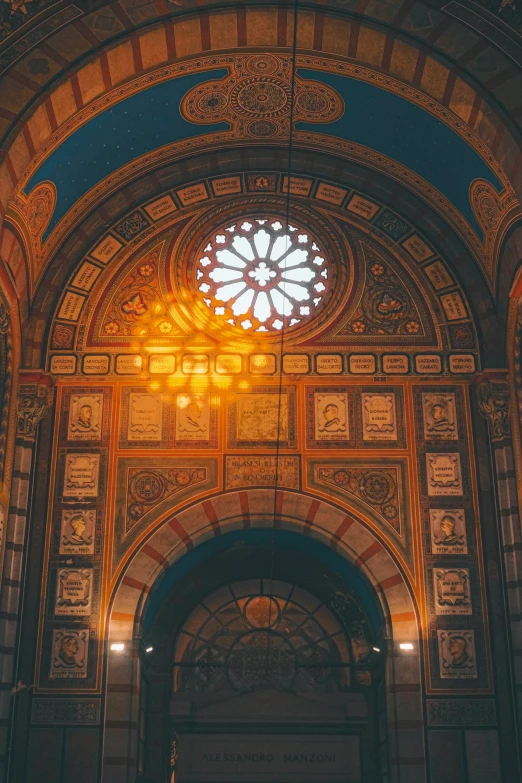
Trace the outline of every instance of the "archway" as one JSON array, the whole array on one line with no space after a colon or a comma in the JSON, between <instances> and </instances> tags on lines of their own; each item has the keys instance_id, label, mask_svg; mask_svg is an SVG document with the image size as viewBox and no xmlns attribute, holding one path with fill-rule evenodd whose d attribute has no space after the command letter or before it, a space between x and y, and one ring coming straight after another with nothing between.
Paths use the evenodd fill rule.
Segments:
<instances>
[{"instance_id":1,"label":"archway","mask_svg":"<svg viewBox=\"0 0 522 783\"><path fill-rule=\"evenodd\" d=\"M140 712L141 658L148 647L158 645L166 662L170 654L164 640L156 638L153 618L179 580L193 572L190 563L204 563L206 549L227 551L228 541L245 541L248 536L263 537L272 544L278 536L280 542L292 540L293 551L322 564L323 569L336 573L346 594L358 595L367 616L373 615L371 643L383 653L372 665L382 666L382 705L386 704L386 756L391 780L396 779L402 766L417 766L421 781L424 772L424 737L421 704L421 650L418 643L417 614L407 581L399 565L376 534L357 517L321 500L296 492L277 492L275 527L273 494L257 490L222 494L185 509L174 517L166 517L147 540L143 540L128 560L113 597L109 626L109 644L124 644L124 651L108 655L104 780L130 781L129 764L136 765L140 738L140 724L144 727L145 709ZM205 589L186 591L191 596L177 620L177 629L205 595ZM227 569L225 580L206 583L206 594L234 578L238 581L246 577L240 571ZM406 710L410 721L413 713L417 718L406 733L400 729L401 712L406 718ZM304 582L282 568L277 577L285 576L287 583ZM388 780L375 769L365 780ZM398 649L402 642L410 643L414 649L406 651ZM412 738L415 743L415 758L410 751ZM163 750L167 741L163 733Z\"/></svg>"}]
</instances>

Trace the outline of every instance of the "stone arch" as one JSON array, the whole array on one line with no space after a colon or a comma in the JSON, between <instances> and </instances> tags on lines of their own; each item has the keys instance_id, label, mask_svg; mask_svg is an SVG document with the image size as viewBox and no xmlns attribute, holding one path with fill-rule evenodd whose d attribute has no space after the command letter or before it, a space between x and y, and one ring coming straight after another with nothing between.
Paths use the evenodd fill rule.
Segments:
<instances>
[{"instance_id":1,"label":"stone arch","mask_svg":"<svg viewBox=\"0 0 522 783\"><path fill-rule=\"evenodd\" d=\"M231 531L274 526L314 538L336 551L364 573L376 592L385 618L387 635L390 641L387 665L387 690L391 780L401 780L401 768L414 769L418 783L425 780L424 731L421 704L421 645L420 620L411 585L398 559L380 537L361 521L357 514L311 495L295 492L276 491L275 502L273 492L258 489L229 492L208 498L165 518L149 536L138 545L121 570L112 598L107 619L107 643L124 642L127 647L122 655L109 655L106 670L105 744L102 779L114 783L132 782L133 753L137 743L137 718L139 706L139 661L138 646L140 622L150 591L161 575L187 552L209 538ZM398 655L398 644L403 641L415 642L412 654ZM412 727L406 730L399 728L401 720L408 720Z\"/></svg>"}]
</instances>

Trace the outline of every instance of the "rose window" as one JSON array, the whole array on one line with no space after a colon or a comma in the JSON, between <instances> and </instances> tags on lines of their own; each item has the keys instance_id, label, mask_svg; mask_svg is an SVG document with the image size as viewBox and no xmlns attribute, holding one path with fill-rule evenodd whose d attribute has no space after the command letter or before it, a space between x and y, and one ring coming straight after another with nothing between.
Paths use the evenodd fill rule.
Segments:
<instances>
[{"instance_id":1,"label":"rose window","mask_svg":"<svg viewBox=\"0 0 522 783\"><path fill-rule=\"evenodd\" d=\"M309 230L293 222L285 226L280 218L265 217L242 219L225 225L216 231L197 254L195 268L195 287L202 301L213 317L246 331L263 332L276 332L284 328L296 327L310 321L326 303L331 292L333 275L323 248Z\"/></svg>"}]
</instances>

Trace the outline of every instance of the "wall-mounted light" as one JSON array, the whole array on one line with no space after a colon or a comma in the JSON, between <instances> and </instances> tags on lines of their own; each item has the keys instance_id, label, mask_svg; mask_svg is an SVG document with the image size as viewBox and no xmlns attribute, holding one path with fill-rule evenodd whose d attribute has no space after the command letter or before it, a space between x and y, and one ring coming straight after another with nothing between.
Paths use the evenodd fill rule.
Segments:
<instances>
[{"instance_id":1,"label":"wall-mounted light","mask_svg":"<svg viewBox=\"0 0 522 783\"><path fill-rule=\"evenodd\" d=\"M375 646L373 646L373 651L378 652L382 651L379 649L381 648L379 648Z\"/></svg>"},{"instance_id":2,"label":"wall-mounted light","mask_svg":"<svg viewBox=\"0 0 522 783\"><path fill-rule=\"evenodd\" d=\"M413 650L414 648L413 644L409 642L399 643L399 648L402 650Z\"/></svg>"},{"instance_id":3,"label":"wall-mounted light","mask_svg":"<svg viewBox=\"0 0 522 783\"><path fill-rule=\"evenodd\" d=\"M153 651L153 647L151 646L150 646L145 649L146 654L147 653L149 653Z\"/></svg>"},{"instance_id":4,"label":"wall-mounted light","mask_svg":"<svg viewBox=\"0 0 522 783\"><path fill-rule=\"evenodd\" d=\"M116 652L123 652L125 648L125 647L124 643L118 642L120 643L112 643L110 647L110 650Z\"/></svg>"}]
</instances>

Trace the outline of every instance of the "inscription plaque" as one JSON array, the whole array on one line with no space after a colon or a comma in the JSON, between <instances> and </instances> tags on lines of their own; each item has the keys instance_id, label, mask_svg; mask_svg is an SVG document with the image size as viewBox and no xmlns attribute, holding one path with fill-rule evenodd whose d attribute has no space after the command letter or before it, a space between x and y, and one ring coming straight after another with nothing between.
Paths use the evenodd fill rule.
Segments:
<instances>
[{"instance_id":1,"label":"inscription plaque","mask_svg":"<svg viewBox=\"0 0 522 783\"><path fill-rule=\"evenodd\" d=\"M360 783L361 773L359 738L354 735L308 735L304 737L293 735L258 735L199 735L180 734L179 739L179 759L176 771L177 783L205 780L233 783L242 783L246 780L253 781L277 780L283 783L315 783L339 781L346 783Z\"/></svg>"},{"instance_id":2,"label":"inscription plaque","mask_svg":"<svg viewBox=\"0 0 522 783\"><path fill-rule=\"evenodd\" d=\"M282 456L257 455L253 456L226 456L226 489L254 486L280 487L298 489L299 485L299 462L296 456Z\"/></svg>"},{"instance_id":3,"label":"inscription plaque","mask_svg":"<svg viewBox=\"0 0 522 783\"><path fill-rule=\"evenodd\" d=\"M430 453L426 455L427 467L428 495L434 496L443 495L463 495L462 478L460 460L460 455L455 453L450 453L436 454Z\"/></svg>"}]
</instances>

